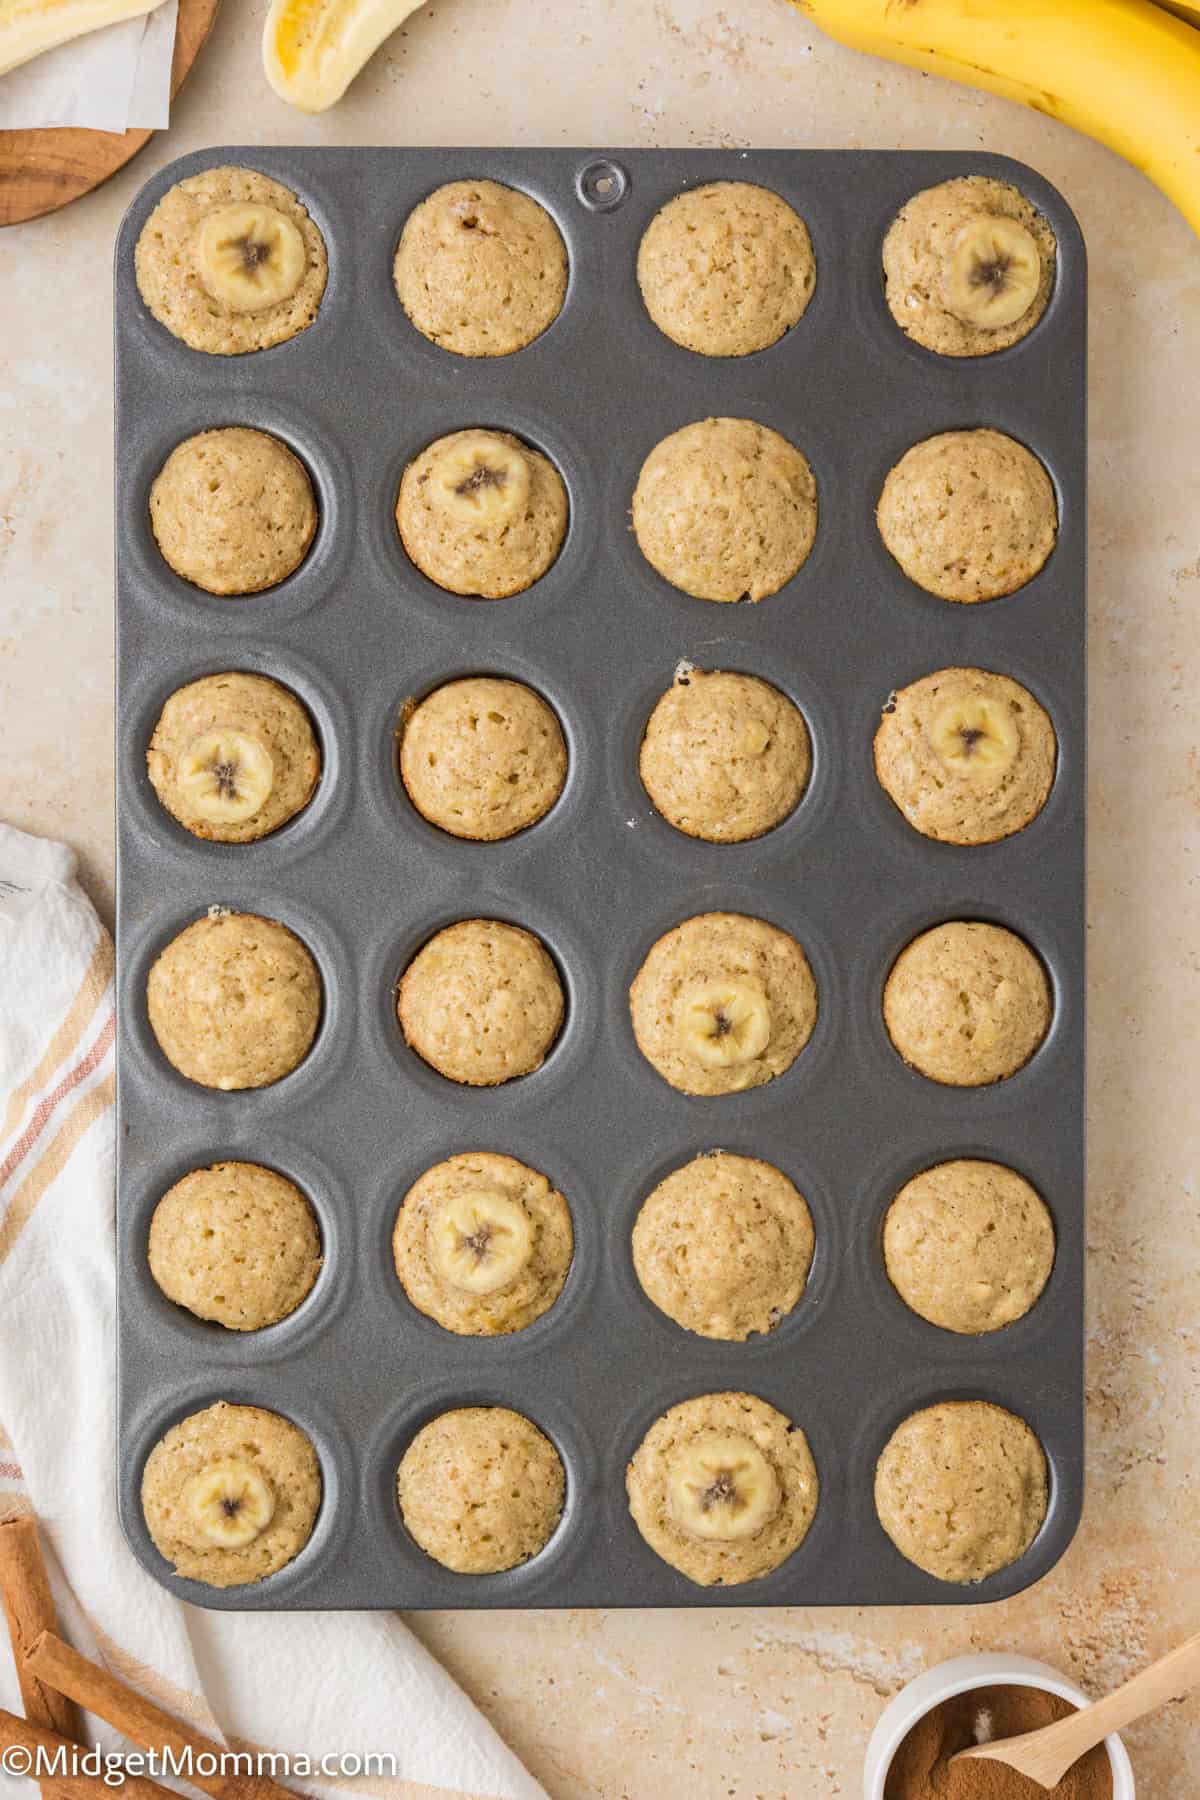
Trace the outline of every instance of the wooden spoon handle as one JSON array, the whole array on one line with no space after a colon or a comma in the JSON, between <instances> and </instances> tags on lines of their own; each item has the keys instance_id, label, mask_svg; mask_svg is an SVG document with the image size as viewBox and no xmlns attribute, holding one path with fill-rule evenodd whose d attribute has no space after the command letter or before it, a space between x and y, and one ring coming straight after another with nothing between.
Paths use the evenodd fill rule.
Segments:
<instances>
[{"instance_id":1,"label":"wooden spoon handle","mask_svg":"<svg viewBox=\"0 0 1200 1800\"><path fill-rule=\"evenodd\" d=\"M1200 1685L1200 1633L1196 1633L1110 1694L1073 1716L1088 1727L1088 1747L1170 1701L1180 1699Z\"/></svg>"},{"instance_id":2,"label":"wooden spoon handle","mask_svg":"<svg viewBox=\"0 0 1200 1800\"><path fill-rule=\"evenodd\" d=\"M1200 1686L1200 1632L1185 1641L1103 1699L1068 1716L1050 1726L1016 1738L971 1747L951 1760L970 1759L1003 1761L1047 1787L1053 1787L1076 1761L1107 1737L1141 1717Z\"/></svg>"}]
</instances>

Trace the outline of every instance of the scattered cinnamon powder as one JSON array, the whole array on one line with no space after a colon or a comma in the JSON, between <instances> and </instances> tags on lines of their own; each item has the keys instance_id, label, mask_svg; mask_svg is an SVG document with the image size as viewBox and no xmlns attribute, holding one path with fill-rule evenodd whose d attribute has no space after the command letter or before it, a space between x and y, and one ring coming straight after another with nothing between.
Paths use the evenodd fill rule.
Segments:
<instances>
[{"instance_id":1,"label":"scattered cinnamon powder","mask_svg":"<svg viewBox=\"0 0 1200 1800\"><path fill-rule=\"evenodd\" d=\"M946 1701L919 1720L895 1753L885 1784L885 1800L1045 1800L1048 1792L1062 1800L1113 1800L1112 1767L1102 1744L1077 1763L1054 1789L1048 1790L1001 1764L982 1760L950 1765L952 1756L980 1741L1017 1736L1055 1722L1075 1710L1069 1702L1039 1689L1007 1685L977 1689Z\"/></svg>"}]
</instances>

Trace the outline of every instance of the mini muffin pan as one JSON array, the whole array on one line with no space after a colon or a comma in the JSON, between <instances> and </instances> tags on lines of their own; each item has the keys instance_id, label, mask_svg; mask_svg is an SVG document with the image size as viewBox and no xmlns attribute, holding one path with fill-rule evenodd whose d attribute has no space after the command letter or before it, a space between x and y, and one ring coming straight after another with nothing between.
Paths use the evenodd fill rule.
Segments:
<instances>
[{"instance_id":1,"label":"mini muffin pan","mask_svg":"<svg viewBox=\"0 0 1200 1800\"><path fill-rule=\"evenodd\" d=\"M1058 193L1030 169L997 156L966 153L321 149L254 147L195 152L154 175L130 208L116 248L120 1098L119 1483L124 1526L139 1560L181 1598L229 1609L976 1603L1014 1594L1048 1572L1073 1537L1083 1494L1085 535L1085 257L1078 226ZM624 1468L650 1422L679 1399L723 1388L758 1393L806 1430L821 1480L818 1513L803 1546L771 1576L731 1588L698 1588L649 1550L627 1512ZM326 237L330 283L314 326L280 347L234 359L192 353L146 313L133 280L133 245L154 204L175 181L219 162L261 169L298 193ZM786 588L755 606L706 604L674 590L642 559L628 525L641 461L665 434L706 415L743 415L778 429L811 460L821 515L814 553ZM784 1077L739 1096L691 1099L669 1088L636 1050L627 989L651 943L679 920L715 908L758 915L797 936L819 983L820 1017L811 1043ZM774 1333L737 1345L690 1336L655 1310L634 1278L629 1234L642 1199L672 1168L715 1146L775 1162L808 1198L817 1245L807 1293ZM577 1250L561 1299L522 1334L457 1338L414 1310L394 1275L389 1244L398 1202L422 1170L465 1147L505 1151L547 1174L570 1201ZM175 1577L149 1540L138 1501L144 1459L172 1422L220 1397L277 1409L309 1433L323 1466L324 1499L312 1540L287 1568L258 1585L218 1591ZM952 848L917 836L875 782L871 739L889 691L951 663L1014 675L1049 709L1059 739L1058 777L1045 811L1020 835L984 848ZM1048 313L1017 347L976 361L943 360L908 341L885 308L879 262L884 231L909 195L952 176L980 172L1013 181L1053 223L1060 257ZM296 1072L269 1089L225 1094L190 1085L163 1060L146 1021L146 972L167 941L214 903L274 916L300 933L321 966L325 1014L314 1049ZM1052 1491L1046 1524L1022 1561L972 1588L943 1584L903 1560L875 1519L873 1465L895 1425L920 1405L967 1396L996 1401L1026 1418L1046 1447ZM634 277L639 238L660 205L687 186L721 178L754 181L779 192L808 222L819 272L806 315L776 346L739 360L712 360L677 347L646 316ZM934 432L988 425L1012 434L1041 456L1058 491L1060 538L1047 566L1014 596L978 605L947 604L913 587L884 550L873 516L884 475L910 445ZM532 346L501 360L465 360L419 337L394 295L391 260L406 215L441 182L491 177L533 194L559 223L571 264L563 312ZM1057 1264L1038 1306L999 1335L959 1339L910 1314L886 1280L879 1243L885 1207L908 1176L952 1156L994 1157L1027 1175L1049 1204L1057 1229ZM763 675L797 701L812 733L813 779L794 815L757 842L717 847L683 837L654 812L636 774L642 726L680 661ZM246 847L196 841L156 803L144 750L163 702L182 682L225 669L261 670L293 688L317 722L325 773L310 807L276 835ZM293 1177L314 1202L326 1260L313 1294L288 1320L252 1336L225 1332L171 1306L148 1275L146 1233L158 1197L189 1169L224 1157L261 1161ZM488 604L441 592L403 554L392 511L402 469L435 436L476 424L511 430L552 457L570 490L570 531L554 567L525 594ZM429 1559L406 1534L395 1500L395 1468L415 1429L441 1409L501 1402L531 1417L556 1443L568 1474L565 1515L544 1552L504 1575L457 1576ZM173 576L148 526L148 487L170 450L193 431L235 423L265 428L291 445L313 474L322 520L299 572L260 597L217 600ZM417 816L396 775L396 727L405 699L470 672L520 678L554 705L570 746L568 785L545 820L493 845L456 841ZM882 1027L881 990L893 957L921 929L953 917L994 920L1024 935L1048 967L1056 1004L1051 1032L1026 1069L990 1089L943 1088L904 1067ZM569 1005L563 1034L538 1073L489 1091L446 1082L404 1045L394 1010L396 980L421 943L446 923L484 914L536 931L558 961Z\"/></svg>"}]
</instances>

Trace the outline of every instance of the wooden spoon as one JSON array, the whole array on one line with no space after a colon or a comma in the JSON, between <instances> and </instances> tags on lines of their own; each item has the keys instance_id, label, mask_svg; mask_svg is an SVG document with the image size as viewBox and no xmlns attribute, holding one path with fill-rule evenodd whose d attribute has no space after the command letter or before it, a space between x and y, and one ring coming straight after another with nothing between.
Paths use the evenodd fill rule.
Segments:
<instances>
[{"instance_id":1,"label":"wooden spoon","mask_svg":"<svg viewBox=\"0 0 1200 1800\"><path fill-rule=\"evenodd\" d=\"M1199 1632L1098 1702L1074 1712L1052 1725L1012 1738L996 1740L968 1748L951 1758L952 1764L968 1760L988 1760L1004 1763L1046 1789L1053 1789L1073 1764L1108 1736L1167 1703L1181 1698L1200 1685L1200 1636Z\"/></svg>"}]
</instances>

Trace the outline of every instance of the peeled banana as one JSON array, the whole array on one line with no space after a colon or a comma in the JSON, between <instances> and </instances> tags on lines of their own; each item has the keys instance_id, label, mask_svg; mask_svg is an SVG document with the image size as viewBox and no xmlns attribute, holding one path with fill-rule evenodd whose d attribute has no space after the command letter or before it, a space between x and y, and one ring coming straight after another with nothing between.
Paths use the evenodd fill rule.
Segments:
<instances>
[{"instance_id":1,"label":"peeled banana","mask_svg":"<svg viewBox=\"0 0 1200 1800\"><path fill-rule=\"evenodd\" d=\"M1151 177L1200 233L1200 32L1148 0L965 0L791 0L794 5L835 38L847 45L1018 100L1099 139Z\"/></svg>"},{"instance_id":2,"label":"peeled banana","mask_svg":"<svg viewBox=\"0 0 1200 1800\"><path fill-rule=\"evenodd\" d=\"M380 44L422 4L422 0L272 0L264 29L262 58L267 79L278 96L310 114L326 110L338 100Z\"/></svg>"},{"instance_id":3,"label":"peeled banana","mask_svg":"<svg viewBox=\"0 0 1200 1800\"><path fill-rule=\"evenodd\" d=\"M56 46L97 29L145 14L160 5L162 0L6 0L0 7L0 75Z\"/></svg>"}]
</instances>

